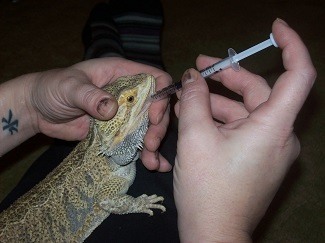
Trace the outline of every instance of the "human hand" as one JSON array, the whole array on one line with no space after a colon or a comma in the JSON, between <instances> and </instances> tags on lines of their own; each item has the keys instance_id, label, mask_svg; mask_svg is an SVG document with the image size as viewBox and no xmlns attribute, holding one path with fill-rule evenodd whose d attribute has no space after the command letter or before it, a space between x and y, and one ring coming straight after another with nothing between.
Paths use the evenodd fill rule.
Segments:
<instances>
[{"instance_id":1,"label":"human hand","mask_svg":"<svg viewBox=\"0 0 325 243\"><path fill-rule=\"evenodd\" d=\"M107 120L112 118L115 114L117 110L117 103L114 97L108 93L100 89L108 83L114 82L119 76L132 75L139 73L148 73L154 75L157 81L156 88L159 89L170 84L171 80L170 76L164 72L156 68L119 58L102 58L100 59L94 59L82 62L65 69L61 69L53 70L37 74L37 78L32 83L29 88L32 106L31 110L36 111L34 116L36 120L37 130L49 136L67 140L80 140L86 137L89 129L89 115L101 120ZM149 109L150 126L144 140L144 146L141 157L145 166L149 169L155 169L161 171L167 171L171 169L170 163L158 153L158 147L166 132L169 120L169 113L168 100L152 103Z\"/></svg>"},{"instance_id":2,"label":"human hand","mask_svg":"<svg viewBox=\"0 0 325 243\"><path fill-rule=\"evenodd\" d=\"M219 95L209 93L206 83L199 73L193 69L186 72L183 77L183 89L179 95L180 100L175 107L175 111L179 119L179 135L176 162L174 169L174 194L179 217L179 227L181 239L186 242L199 242L203 240L236 242L250 240L250 235L265 212L292 163L298 155L300 150L299 142L293 131L294 122L316 78L316 72L312 64L308 51L298 36L287 24L280 20L276 20L273 25L273 33L277 43L283 51L282 55L285 71L277 80L272 90L264 79L243 69L239 72L228 69L212 77L234 92L243 96L243 104ZM197 60L197 66L199 70L216 62L219 59L201 56Z\"/></svg>"}]
</instances>

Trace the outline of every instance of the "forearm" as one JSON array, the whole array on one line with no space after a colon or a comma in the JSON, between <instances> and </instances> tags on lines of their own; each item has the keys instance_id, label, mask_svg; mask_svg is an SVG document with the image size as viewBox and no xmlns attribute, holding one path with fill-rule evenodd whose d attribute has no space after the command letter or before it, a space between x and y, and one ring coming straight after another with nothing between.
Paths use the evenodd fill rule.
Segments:
<instances>
[{"instance_id":1,"label":"forearm","mask_svg":"<svg viewBox=\"0 0 325 243\"><path fill-rule=\"evenodd\" d=\"M37 74L28 74L15 78L0 85L0 118L1 122L0 131L0 157L4 154L20 144L37 133L37 120L36 115L32 108L30 101L30 95L31 87Z\"/></svg>"}]
</instances>

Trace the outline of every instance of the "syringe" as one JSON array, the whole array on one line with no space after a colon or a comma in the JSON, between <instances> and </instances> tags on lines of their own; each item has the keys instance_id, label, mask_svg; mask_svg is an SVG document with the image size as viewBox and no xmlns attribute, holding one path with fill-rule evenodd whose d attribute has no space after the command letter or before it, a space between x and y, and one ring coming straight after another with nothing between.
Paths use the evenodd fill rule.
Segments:
<instances>
[{"instance_id":1,"label":"syringe","mask_svg":"<svg viewBox=\"0 0 325 243\"><path fill-rule=\"evenodd\" d=\"M240 71L239 61L264 49L268 47L274 45L272 46L279 47L275 41L272 32L270 38L244 51L237 54L234 49L230 48L228 50L228 57L200 71L203 78L209 77L227 68L232 67L236 71ZM151 95L148 101L153 102L166 98L170 95L176 92L182 88L182 83L179 81L164 88L156 92L155 94Z\"/></svg>"}]
</instances>

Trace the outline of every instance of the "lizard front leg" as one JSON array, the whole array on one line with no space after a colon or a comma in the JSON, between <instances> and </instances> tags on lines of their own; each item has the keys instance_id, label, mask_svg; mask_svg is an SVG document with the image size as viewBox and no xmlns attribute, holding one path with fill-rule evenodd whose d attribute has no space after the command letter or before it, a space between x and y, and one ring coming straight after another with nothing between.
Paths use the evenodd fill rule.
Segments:
<instances>
[{"instance_id":1,"label":"lizard front leg","mask_svg":"<svg viewBox=\"0 0 325 243\"><path fill-rule=\"evenodd\" d=\"M167 209L162 205L157 203L162 201L165 199L161 196L153 195L149 196L145 194L135 198L131 196L126 194L129 187L129 183L124 179L120 177L114 177L116 178L111 178L107 184L101 188L100 193L97 194L97 200L99 207L107 212L117 214L140 213L146 213L150 215L154 215L152 209L160 209L163 213Z\"/></svg>"}]
</instances>

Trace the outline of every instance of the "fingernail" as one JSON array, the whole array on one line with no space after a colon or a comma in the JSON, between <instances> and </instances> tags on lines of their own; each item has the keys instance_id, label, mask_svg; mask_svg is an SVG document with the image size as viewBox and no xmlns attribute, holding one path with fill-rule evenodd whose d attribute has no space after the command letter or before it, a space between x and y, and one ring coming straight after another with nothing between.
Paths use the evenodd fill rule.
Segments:
<instances>
[{"instance_id":1,"label":"fingernail","mask_svg":"<svg viewBox=\"0 0 325 243\"><path fill-rule=\"evenodd\" d=\"M288 26L290 26L286 23L288 22L286 22L280 18L277 18L276 21L283 24L283 25Z\"/></svg>"},{"instance_id":2,"label":"fingernail","mask_svg":"<svg viewBox=\"0 0 325 243\"><path fill-rule=\"evenodd\" d=\"M100 115L104 117L106 117L108 113L112 110L113 106L111 100L109 98L105 98L103 99L99 102L99 103L97 107L97 110Z\"/></svg>"},{"instance_id":3,"label":"fingernail","mask_svg":"<svg viewBox=\"0 0 325 243\"><path fill-rule=\"evenodd\" d=\"M197 80L197 76L195 72L194 74L194 71L190 69L189 69L187 70L186 70L182 77L182 83L190 83Z\"/></svg>"}]
</instances>

